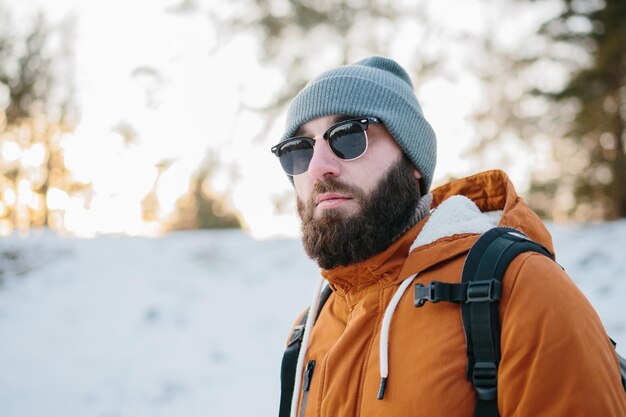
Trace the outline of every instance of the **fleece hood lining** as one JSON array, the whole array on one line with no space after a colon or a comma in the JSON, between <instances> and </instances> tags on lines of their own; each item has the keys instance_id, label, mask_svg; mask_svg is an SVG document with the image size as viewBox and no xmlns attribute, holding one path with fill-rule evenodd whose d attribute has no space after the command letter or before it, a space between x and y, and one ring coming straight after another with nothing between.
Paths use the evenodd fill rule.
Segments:
<instances>
[{"instance_id":1,"label":"fleece hood lining","mask_svg":"<svg viewBox=\"0 0 626 417\"><path fill-rule=\"evenodd\" d=\"M504 211L499 210L483 213L473 201L462 195L455 195L445 200L436 208L432 212L422 230L415 240L410 249L410 251L418 247L429 244L441 238L461 234L481 234L497 226Z\"/></svg>"}]
</instances>

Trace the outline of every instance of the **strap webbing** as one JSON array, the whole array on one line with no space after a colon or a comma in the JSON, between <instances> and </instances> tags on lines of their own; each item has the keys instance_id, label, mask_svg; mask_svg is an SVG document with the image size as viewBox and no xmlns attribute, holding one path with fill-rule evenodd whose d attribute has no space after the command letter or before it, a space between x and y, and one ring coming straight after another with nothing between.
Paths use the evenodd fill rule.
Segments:
<instances>
[{"instance_id":1,"label":"strap webbing","mask_svg":"<svg viewBox=\"0 0 626 417\"><path fill-rule=\"evenodd\" d=\"M466 335L468 360L467 377L473 384L477 394L475 417L497 417L497 373L500 357L499 297L488 297L486 293L479 290L474 301L469 300L461 306L464 330ZM465 261L462 278L462 283L484 283L483 287L488 288L487 283L495 281L501 283L504 274L511 261L521 253L529 251L536 252L551 257L549 251L537 243L530 240L515 229L499 227L490 230L481 236L471 249Z\"/></svg>"},{"instance_id":2,"label":"strap webbing","mask_svg":"<svg viewBox=\"0 0 626 417\"><path fill-rule=\"evenodd\" d=\"M291 341L284 353L281 368L281 393L279 409L279 417L288 417L290 414L290 410L294 387L297 360L301 344L301 335L299 340L293 342ZM295 328L293 332L298 331Z\"/></svg>"},{"instance_id":3,"label":"strap webbing","mask_svg":"<svg viewBox=\"0 0 626 417\"><path fill-rule=\"evenodd\" d=\"M281 368L281 395L279 409L279 417L289 417L293 395L295 378L297 362L302 343L304 333L305 329L304 326L307 320L309 311L308 308L306 312L302 317L298 324L294 328L286 349L283 356ZM316 319L318 318L322 308L328 299L333 290L327 285L321 293Z\"/></svg>"}]
</instances>

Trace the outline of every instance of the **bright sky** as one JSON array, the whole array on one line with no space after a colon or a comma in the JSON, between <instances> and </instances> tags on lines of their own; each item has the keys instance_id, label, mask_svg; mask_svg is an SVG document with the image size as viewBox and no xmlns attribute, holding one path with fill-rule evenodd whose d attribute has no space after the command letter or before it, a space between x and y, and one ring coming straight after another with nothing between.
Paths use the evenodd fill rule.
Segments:
<instances>
[{"instance_id":1,"label":"bright sky","mask_svg":"<svg viewBox=\"0 0 626 417\"><path fill-rule=\"evenodd\" d=\"M96 195L88 211L81 200L62 200L67 210L66 223L69 230L86 235L101 232L121 232L133 234L152 234L156 226L142 222L139 203L157 179L156 164L165 160L173 162L159 180L158 198L164 214L171 212L177 198L186 191L190 175L195 171L210 149L217 153L222 169L218 170L212 184L216 193L228 192L235 208L241 212L252 234L258 237L298 234L298 223L293 213L279 216L273 213L273 199L290 191L291 186L268 149L281 134L282 118L262 142L252 140L263 121L252 115L234 118L241 98L262 104L280 85L280 74L262 69L258 61L258 45L251 36L243 34L225 48L210 54L217 35L203 13L182 16L167 13L166 9L179 3L171 0L141 1L111 0L9 0L14 12L23 19L27 12L41 6L55 23L71 13L76 17L75 62L76 94L82 117L78 129L64 141L68 167L84 180L93 182ZM452 60L448 72L421 87L418 97L440 140L435 185L444 177L468 175L475 168L462 156L474 133L468 115L481 99L479 83L465 69L467 54L462 43L429 46L443 49L459 59ZM429 2L428 9L434 20L462 31L482 31L497 19L515 19L515 29L500 33L499 42L515 42L536 25L537 17L521 9L518 14L503 10L496 2L439 0ZM410 62L413 38L410 27L399 28L399 39L406 39L396 45L389 54L407 67ZM136 142L128 146L112 128L121 123L129 124L138 133ZM528 162L507 169L517 185L523 188Z\"/></svg>"}]
</instances>

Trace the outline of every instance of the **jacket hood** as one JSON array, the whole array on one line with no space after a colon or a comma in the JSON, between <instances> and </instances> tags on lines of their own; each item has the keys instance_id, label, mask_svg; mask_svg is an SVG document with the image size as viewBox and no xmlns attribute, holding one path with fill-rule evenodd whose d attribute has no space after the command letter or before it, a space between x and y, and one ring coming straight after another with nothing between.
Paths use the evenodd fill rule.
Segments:
<instances>
[{"instance_id":1,"label":"jacket hood","mask_svg":"<svg viewBox=\"0 0 626 417\"><path fill-rule=\"evenodd\" d=\"M433 191L433 207L436 208L452 196L457 195L465 196L473 202L483 214L494 211L502 211L501 217L497 225L511 227L521 231L533 240L543 245L554 255L552 239L547 229L539 217L528 207L523 198L519 196L507 175L499 169L482 173L451 182L440 187Z\"/></svg>"},{"instance_id":2,"label":"jacket hood","mask_svg":"<svg viewBox=\"0 0 626 417\"><path fill-rule=\"evenodd\" d=\"M410 248L410 253L399 276L398 281L468 251L477 239L479 235L496 226L503 226L515 228L548 249L554 258L554 251L551 235L539 217L528 207L523 198L519 196L507 175L499 169L482 173L451 182L433 190L433 212L419 225L422 229Z\"/></svg>"}]
</instances>

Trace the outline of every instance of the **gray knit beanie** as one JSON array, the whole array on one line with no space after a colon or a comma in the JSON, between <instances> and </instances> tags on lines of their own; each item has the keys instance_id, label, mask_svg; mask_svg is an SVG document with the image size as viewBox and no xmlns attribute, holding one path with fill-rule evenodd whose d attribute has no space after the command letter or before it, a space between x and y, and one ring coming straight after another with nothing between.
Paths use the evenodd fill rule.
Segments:
<instances>
[{"instance_id":1,"label":"gray knit beanie","mask_svg":"<svg viewBox=\"0 0 626 417\"><path fill-rule=\"evenodd\" d=\"M293 100L289 108L287 116L286 129L281 139L283 141L294 135L301 125L316 118L328 115L352 115L356 117L372 116L379 118L392 136L422 175L422 195L426 194L430 188L436 163L436 138L433 130L425 118L415 95L410 78L401 66L393 60L382 57L370 57L354 64L337 67L323 73L311 81Z\"/></svg>"}]
</instances>

